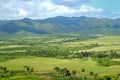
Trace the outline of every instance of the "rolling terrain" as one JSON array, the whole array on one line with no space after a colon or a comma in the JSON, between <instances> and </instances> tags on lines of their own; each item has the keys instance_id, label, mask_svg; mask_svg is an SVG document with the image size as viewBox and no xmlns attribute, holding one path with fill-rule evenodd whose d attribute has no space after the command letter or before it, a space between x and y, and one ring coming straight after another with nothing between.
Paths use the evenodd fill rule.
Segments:
<instances>
[{"instance_id":1,"label":"rolling terrain","mask_svg":"<svg viewBox=\"0 0 120 80\"><path fill-rule=\"evenodd\" d=\"M86 77L86 80L95 79L93 80L109 80L109 78L113 80L117 79L119 80L120 78L119 76L120 72L120 19L113 19L101 18L103 19L82 16L80 17L65 17L59 16L57 17L49 18L42 20L34 20L27 18L25 18L21 20L12 20L0 21L0 80L84 80ZM75 73L76 71L76 75L72 74L73 69ZM60 69L60 72L54 68ZM66 72L70 74L66 76Z\"/></svg>"},{"instance_id":2,"label":"rolling terrain","mask_svg":"<svg viewBox=\"0 0 120 80\"><path fill-rule=\"evenodd\" d=\"M99 35L97 34L106 35L120 35L120 20L119 18L117 19L98 18L87 17L83 16L79 17L67 17L59 16L57 17L49 18L41 20L34 20L27 18L25 18L21 20L14 20L4 21L0 21L0 31L1 35L0 35L1 37L7 35L5 36L11 35L15 35L19 36L23 34L30 35L35 34L33 35L44 34L53 34L51 35L55 34L59 35L60 34L69 34L86 35Z\"/></svg>"},{"instance_id":3,"label":"rolling terrain","mask_svg":"<svg viewBox=\"0 0 120 80\"><path fill-rule=\"evenodd\" d=\"M100 77L103 77L107 75L112 76L113 80L116 76L116 74L120 74L119 73L120 66L118 62L118 64L108 65L112 62L109 63L105 61L106 59L108 60L111 55L110 51L116 51L118 55L119 53L120 55L120 41L119 43L120 37L118 36L110 36L92 37L86 38L87 36L86 37L78 36L59 36L41 35L43 36L38 35L40 36L28 37L22 37L21 39L16 37L17 38L9 39L5 39L0 41L0 67L7 67L7 70L12 71L18 71L18 72L20 74L15 74L15 76L6 77L2 77L1 80L3 79L4 80L5 78L9 80L15 79L15 80L19 79L40 80L49 80L45 78L47 77L54 78L56 79L48 79L51 80L58 80L55 77L50 75L50 73L55 75L55 71L54 69L55 67L66 68L72 71L73 70L77 71L77 77L81 77L82 73L81 70L84 69L85 69L85 75L87 75L88 76L90 71L93 71L96 75L96 73L99 74ZM85 57L87 56L80 57L75 55L80 54L84 54L80 52L87 52L85 51L92 53L94 52L95 54L93 55L96 55L103 52L106 56L106 54L109 56L101 58L99 58L105 62L104 65L98 65L98 61L94 59L97 57L91 56ZM33 74L26 75L22 73L19 72L24 70L24 66L26 66L26 65L31 67L35 69L34 70ZM115 61L120 62L120 61L119 57L117 57L110 58L111 61ZM39 75L41 77L36 77ZM9 76L9 73L6 74Z\"/></svg>"}]
</instances>

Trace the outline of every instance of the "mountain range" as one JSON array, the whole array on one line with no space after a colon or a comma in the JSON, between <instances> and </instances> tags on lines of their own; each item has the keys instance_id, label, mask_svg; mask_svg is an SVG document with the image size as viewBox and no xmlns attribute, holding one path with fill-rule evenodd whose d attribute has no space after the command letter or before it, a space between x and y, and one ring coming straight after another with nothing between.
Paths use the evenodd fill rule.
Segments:
<instances>
[{"instance_id":1,"label":"mountain range","mask_svg":"<svg viewBox=\"0 0 120 80\"><path fill-rule=\"evenodd\" d=\"M120 18L115 19L101 18L96 18L83 16L79 17L70 17L56 16L58 17L54 17L45 19L40 19L34 20L27 18L26 18L19 20L6 20L0 21L0 36L11 35L29 34L36 34L34 35L43 34L76 34L80 35L78 34L85 35L95 35L99 34L106 35L120 35Z\"/></svg>"}]
</instances>

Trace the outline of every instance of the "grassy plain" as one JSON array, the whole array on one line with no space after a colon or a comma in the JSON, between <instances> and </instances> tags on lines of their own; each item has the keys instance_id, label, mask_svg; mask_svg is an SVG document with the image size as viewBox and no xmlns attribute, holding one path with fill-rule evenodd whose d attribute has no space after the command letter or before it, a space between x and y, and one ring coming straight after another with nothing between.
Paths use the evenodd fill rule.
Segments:
<instances>
[{"instance_id":1,"label":"grassy plain","mask_svg":"<svg viewBox=\"0 0 120 80\"><path fill-rule=\"evenodd\" d=\"M6 62L0 62L0 66L4 66L8 67L9 70L23 70L23 66L27 65L34 68L36 70L34 71L47 72L52 72L54 67L58 66L58 67L62 68L66 67L71 70L75 70L80 73L82 72L80 71L84 68L85 69L87 73L91 71L96 72L94 73L105 74L114 74L119 73L120 69L120 66L112 66L108 67L98 66L97 63L90 58L88 60L86 59L61 59L53 58L33 57L25 57L27 58L22 58L18 59L10 60Z\"/></svg>"},{"instance_id":2,"label":"grassy plain","mask_svg":"<svg viewBox=\"0 0 120 80\"><path fill-rule=\"evenodd\" d=\"M66 49L70 51L70 50L74 51L71 53L75 54L73 53L84 51L105 51L116 50L120 55L120 36L104 36L96 38L89 39L83 40L81 40L80 36L79 39L76 39L76 37L66 37L68 38L62 37L50 37L47 36L43 37L36 37L32 38L32 37L25 39L27 38L19 39L1 40L0 43L0 53L2 54L7 53L18 52L22 53L27 51L29 49L32 51L37 51L40 49L58 49L59 51L63 50L67 50ZM86 59L75 59L77 58L71 59L61 59L57 58L39 57L32 57L34 56L28 57L29 56L21 58L9 60L5 62L0 62L0 66L5 66L9 69L7 70L23 70L23 66L27 65L34 68L36 70L34 71L46 72L50 72L54 71L53 68L57 66L61 68L67 67L67 68L71 70L75 70L80 73L81 73L81 69L83 69L83 67L86 71L86 73L92 71L94 72L102 75L107 74L115 74L120 73L120 67L119 65L115 66L103 67L105 66L98 66L97 63L90 58ZM117 60L119 60L118 58Z\"/></svg>"},{"instance_id":3,"label":"grassy plain","mask_svg":"<svg viewBox=\"0 0 120 80\"><path fill-rule=\"evenodd\" d=\"M120 51L120 36L104 36L92 39L89 39L89 38L86 40L80 40L83 38L79 37L79 39L76 39L76 37L69 37L65 38L61 37L63 38L59 37L52 37L48 36L43 37L39 36L41 37L36 37L32 38L32 37L20 39L12 39L3 41L2 39L0 42L0 53L4 53L8 52L6 53L17 52L25 52L26 49L28 49L32 48L33 52L34 51L42 47L43 48L48 48L52 47L56 48L57 47L62 50L68 49L72 50L70 49L74 49L74 52L87 51L106 51L115 50ZM97 46L93 46L95 45L97 44Z\"/></svg>"}]
</instances>

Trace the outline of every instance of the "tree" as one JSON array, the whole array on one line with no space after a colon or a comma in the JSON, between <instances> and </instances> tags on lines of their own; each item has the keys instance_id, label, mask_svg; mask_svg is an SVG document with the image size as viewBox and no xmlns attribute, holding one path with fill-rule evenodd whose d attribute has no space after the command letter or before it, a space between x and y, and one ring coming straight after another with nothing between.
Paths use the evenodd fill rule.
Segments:
<instances>
[{"instance_id":1,"label":"tree","mask_svg":"<svg viewBox=\"0 0 120 80\"><path fill-rule=\"evenodd\" d=\"M7 67L4 67L3 70L5 73L7 71Z\"/></svg>"},{"instance_id":2,"label":"tree","mask_svg":"<svg viewBox=\"0 0 120 80\"><path fill-rule=\"evenodd\" d=\"M71 75L70 71L66 68L64 68L59 71L61 72L63 76L63 80L65 76L66 78L70 76Z\"/></svg>"},{"instance_id":3,"label":"tree","mask_svg":"<svg viewBox=\"0 0 120 80\"><path fill-rule=\"evenodd\" d=\"M34 72L34 68L31 68L30 71L30 73Z\"/></svg>"},{"instance_id":4,"label":"tree","mask_svg":"<svg viewBox=\"0 0 120 80\"><path fill-rule=\"evenodd\" d=\"M83 74L85 71L85 69L82 69Z\"/></svg>"},{"instance_id":5,"label":"tree","mask_svg":"<svg viewBox=\"0 0 120 80\"><path fill-rule=\"evenodd\" d=\"M78 73L74 70L72 71L71 72L73 76L73 79L76 80L76 73Z\"/></svg>"},{"instance_id":6,"label":"tree","mask_svg":"<svg viewBox=\"0 0 120 80\"><path fill-rule=\"evenodd\" d=\"M90 79L93 80L94 73L92 71L88 74L90 75Z\"/></svg>"},{"instance_id":7,"label":"tree","mask_svg":"<svg viewBox=\"0 0 120 80\"><path fill-rule=\"evenodd\" d=\"M94 76L94 80L98 80L99 78L98 73L95 73Z\"/></svg>"},{"instance_id":8,"label":"tree","mask_svg":"<svg viewBox=\"0 0 120 80\"><path fill-rule=\"evenodd\" d=\"M67 68L65 71L65 76L68 76L68 78L71 74L69 70Z\"/></svg>"},{"instance_id":9,"label":"tree","mask_svg":"<svg viewBox=\"0 0 120 80\"><path fill-rule=\"evenodd\" d=\"M23 67L25 72L29 71L28 70L28 66L24 65L26 66Z\"/></svg>"},{"instance_id":10,"label":"tree","mask_svg":"<svg viewBox=\"0 0 120 80\"><path fill-rule=\"evenodd\" d=\"M82 75L82 80L86 79L85 78L84 74L85 70L86 69L82 69L83 77Z\"/></svg>"},{"instance_id":11,"label":"tree","mask_svg":"<svg viewBox=\"0 0 120 80\"><path fill-rule=\"evenodd\" d=\"M110 77L106 75L105 77L104 75L104 79L107 80L111 80L111 77Z\"/></svg>"},{"instance_id":12,"label":"tree","mask_svg":"<svg viewBox=\"0 0 120 80\"><path fill-rule=\"evenodd\" d=\"M24 71L31 74L33 71L34 73L34 68L30 68L29 66L24 66L23 69L24 67Z\"/></svg>"},{"instance_id":13,"label":"tree","mask_svg":"<svg viewBox=\"0 0 120 80\"><path fill-rule=\"evenodd\" d=\"M0 67L0 72L6 72L7 71L7 67Z\"/></svg>"},{"instance_id":14,"label":"tree","mask_svg":"<svg viewBox=\"0 0 120 80\"><path fill-rule=\"evenodd\" d=\"M73 76L75 76L77 72L74 70L72 71L71 71Z\"/></svg>"},{"instance_id":15,"label":"tree","mask_svg":"<svg viewBox=\"0 0 120 80\"><path fill-rule=\"evenodd\" d=\"M0 71L3 71L3 68L5 67L0 67Z\"/></svg>"},{"instance_id":16,"label":"tree","mask_svg":"<svg viewBox=\"0 0 120 80\"><path fill-rule=\"evenodd\" d=\"M91 70L90 75L91 76L95 75L94 74Z\"/></svg>"},{"instance_id":17,"label":"tree","mask_svg":"<svg viewBox=\"0 0 120 80\"><path fill-rule=\"evenodd\" d=\"M62 74L64 80L65 71L65 68L63 69L61 69L60 71Z\"/></svg>"},{"instance_id":18,"label":"tree","mask_svg":"<svg viewBox=\"0 0 120 80\"><path fill-rule=\"evenodd\" d=\"M54 69L57 73L57 77L58 75L61 71L59 67L55 67Z\"/></svg>"},{"instance_id":19,"label":"tree","mask_svg":"<svg viewBox=\"0 0 120 80\"><path fill-rule=\"evenodd\" d=\"M120 74L117 74L117 76L115 80L119 80L120 78Z\"/></svg>"},{"instance_id":20,"label":"tree","mask_svg":"<svg viewBox=\"0 0 120 80\"><path fill-rule=\"evenodd\" d=\"M54 70L59 73L60 73L60 68L59 67L55 67Z\"/></svg>"}]
</instances>

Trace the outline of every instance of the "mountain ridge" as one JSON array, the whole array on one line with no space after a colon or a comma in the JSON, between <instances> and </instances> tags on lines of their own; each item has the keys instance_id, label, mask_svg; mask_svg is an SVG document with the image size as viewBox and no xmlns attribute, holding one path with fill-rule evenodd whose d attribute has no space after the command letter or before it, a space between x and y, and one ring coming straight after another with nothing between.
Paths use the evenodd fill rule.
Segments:
<instances>
[{"instance_id":1,"label":"mountain ridge","mask_svg":"<svg viewBox=\"0 0 120 80\"><path fill-rule=\"evenodd\" d=\"M40 20L41 19L34 20L27 18L26 18L19 20L12 20L6 21L8 20L0 21L0 32L6 33L12 35L10 34L15 34L20 31L22 30L24 33L24 31L27 32L34 34L81 34L85 35L94 34L92 35L100 34L107 35L105 34L110 35L120 35L120 18L115 19L101 18L88 17L84 16L78 17L72 17L56 16L58 17L54 17Z\"/></svg>"}]
</instances>

